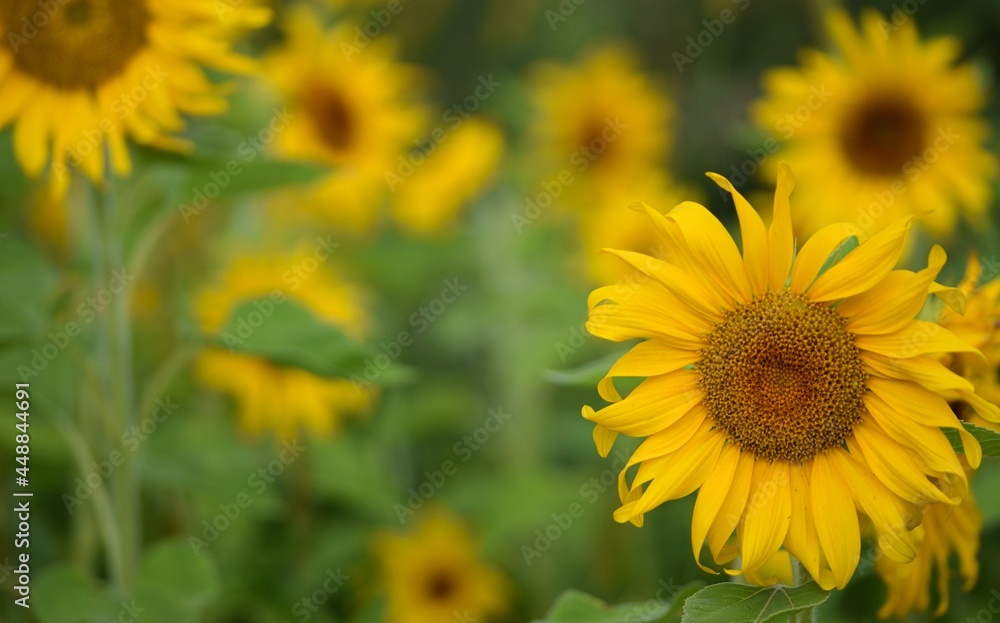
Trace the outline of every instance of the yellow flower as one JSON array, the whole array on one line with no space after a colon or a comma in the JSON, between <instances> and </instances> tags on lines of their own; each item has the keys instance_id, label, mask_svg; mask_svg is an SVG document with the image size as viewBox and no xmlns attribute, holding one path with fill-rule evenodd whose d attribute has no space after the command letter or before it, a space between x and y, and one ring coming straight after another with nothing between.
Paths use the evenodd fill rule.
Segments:
<instances>
[{"instance_id":1,"label":"yellow flower","mask_svg":"<svg viewBox=\"0 0 1000 623\"><path fill-rule=\"evenodd\" d=\"M404 230L423 236L438 233L452 225L458 213L488 182L502 157L504 142L501 130L493 124L473 117L466 120L449 134L416 170L410 179L401 178L395 183L394 216Z\"/></svg>"},{"instance_id":2,"label":"yellow flower","mask_svg":"<svg viewBox=\"0 0 1000 623\"><path fill-rule=\"evenodd\" d=\"M596 185L613 187L644 178L663 161L671 141L667 126L674 116L674 105L660 91L649 77L637 71L635 56L624 48L606 46L582 58L572 67L549 61L535 68L532 77L533 97L538 111L533 128L538 162L543 172L557 172L567 169L580 179ZM577 182L569 187L575 197L588 198L591 190Z\"/></svg>"},{"instance_id":3,"label":"yellow flower","mask_svg":"<svg viewBox=\"0 0 1000 623\"><path fill-rule=\"evenodd\" d=\"M285 26L287 38L282 46L267 56L265 74L289 105L288 109L294 117L276 139L277 151L287 157L328 164L332 170L301 195L298 204L340 226L356 232L369 231L376 221L389 193L386 173L395 172L403 155L422 134L425 117L424 107L412 101L413 93L420 90L420 75L415 69L398 63L393 57L392 47L383 36L362 49L354 44L355 31L353 23L343 22L326 32L317 25L318 16L302 7L290 14Z\"/></svg>"},{"instance_id":4,"label":"yellow flower","mask_svg":"<svg viewBox=\"0 0 1000 623\"><path fill-rule=\"evenodd\" d=\"M840 53L832 56L811 49L803 54L801 68L778 68L765 74L765 98L754 105L752 112L757 125L784 141L780 156L791 164L804 188L800 200L810 207L795 214L795 225L809 235L831 220L844 220L875 229L904 216L932 210L921 222L934 234L949 234L961 212L974 219L983 215L991 200L990 180L997 170L997 159L982 146L989 126L978 114L984 105L984 88L971 65L954 65L960 53L959 43L954 37L920 41L913 18L896 27L873 10L862 14L862 29L857 31L845 13L836 10L828 18L829 32ZM774 180L777 166L764 166L764 173Z\"/></svg>"},{"instance_id":5,"label":"yellow flower","mask_svg":"<svg viewBox=\"0 0 1000 623\"><path fill-rule=\"evenodd\" d=\"M346 415L365 414L371 409L375 395L373 390L340 378L324 378L298 368L279 365L259 357L232 351L222 347L209 349L199 356L195 370L199 380L208 386L231 395L236 401L241 427L250 434L258 434L270 429L287 438L294 437L301 426L322 435L329 435L337 430ZM300 253L288 260L256 257L244 257L237 259L217 286L202 293L197 300L197 314L201 329L207 334L218 334L224 330L235 308L242 303L258 299L275 300L275 291L302 306L320 320L336 326L352 337L360 338L365 328L364 311L361 304L361 292L344 282L326 265L318 265L312 254Z\"/></svg>"},{"instance_id":6,"label":"yellow flower","mask_svg":"<svg viewBox=\"0 0 1000 623\"><path fill-rule=\"evenodd\" d=\"M915 559L907 564L881 558L877 563L877 570L888 586L888 595L879 615L902 617L914 610L924 611L929 608L932 572L936 570L938 602L934 615L939 616L947 610L949 602L949 563L952 551L956 552L965 590L971 590L978 577L978 553L982 523L981 515L974 499L971 495L956 508L939 505L928 506L920 529L922 541ZM1000 365L1000 337L997 330L997 322L1000 317L1000 278L979 286L982 268L977 255L973 254L969 259L965 278L958 288L968 296L964 315L945 307L939 323L964 341L976 347L986 358L970 353L952 353L944 360L951 370L970 382L980 396L995 404L1000 398L1000 386L997 381L997 370ZM977 425L998 430L998 425L981 417L958 395L946 396L958 416Z\"/></svg>"},{"instance_id":7,"label":"yellow flower","mask_svg":"<svg viewBox=\"0 0 1000 623\"><path fill-rule=\"evenodd\" d=\"M725 228L705 207L686 201L666 214L645 210L668 249L666 261L627 251L609 251L650 277L646 282L597 288L590 297L589 332L612 341L645 338L615 364L597 388L610 405L597 411L584 406L583 416L597 424L594 434L599 452L606 457L618 433L645 438L618 477L622 504L614 519L641 525L644 514L662 503L699 490L692 521L692 545L697 561L706 538L715 563L727 564L742 556L742 572L752 583L773 583L760 569L782 547L797 558L823 588L844 587L851 577L860 557L860 512L875 528L880 549L895 560L912 560L918 543L911 529L919 523L919 507L931 502L955 505L969 493L965 471L941 427L959 429L969 463L978 466L982 451L951 410L940 392L954 391L986 417L1000 420L1000 410L976 395L970 385L928 354L975 351L944 328L915 319L929 293L946 290L934 282L946 259L940 246L931 250L928 267L916 273L893 269L902 252L913 218L902 219L865 239L830 268L824 266L859 229L846 223L827 226L795 251L789 197L793 184L787 165L779 169L771 228L723 177L709 174L718 185L732 194L741 226L743 255ZM623 399L613 384L615 377L648 377ZM626 472L639 465L629 486Z\"/></svg>"},{"instance_id":8,"label":"yellow flower","mask_svg":"<svg viewBox=\"0 0 1000 623\"><path fill-rule=\"evenodd\" d=\"M49 3L2 0L0 4L0 31L6 44L0 53L0 128L13 123L16 160L30 177L37 177L51 161L53 193L62 198L69 183L68 169L79 166L95 184L103 181L107 148L111 168L119 177L130 174L131 164L125 137L145 145L176 150L188 149L187 143L170 135L184 128L181 114L210 115L225 111L224 89L210 82L201 66L241 73L251 71L254 63L230 51L231 41L240 28L265 25L271 18L270 10L252 3L221 4L222 11L206 0L71 0Z\"/></svg>"},{"instance_id":9,"label":"yellow flower","mask_svg":"<svg viewBox=\"0 0 1000 623\"><path fill-rule=\"evenodd\" d=\"M410 533L384 533L377 539L376 548L388 594L388 609L386 620L390 623L439 623L451 621L463 614L472 620L484 620L507 609L507 583L501 573L479 560L472 539L462 524L453 515L433 510L419 520L418 528Z\"/></svg>"},{"instance_id":10,"label":"yellow flower","mask_svg":"<svg viewBox=\"0 0 1000 623\"><path fill-rule=\"evenodd\" d=\"M615 282L635 274L635 270L625 266L614 258L598 253L600 249L608 247L645 252L656 257L661 257L665 251L662 240L650 226L644 211L623 209L636 204L639 199L659 206L674 206L695 191L678 185L662 172L655 172L634 185L602 189L594 194L588 202L577 211L584 256L582 262L594 283Z\"/></svg>"}]
</instances>

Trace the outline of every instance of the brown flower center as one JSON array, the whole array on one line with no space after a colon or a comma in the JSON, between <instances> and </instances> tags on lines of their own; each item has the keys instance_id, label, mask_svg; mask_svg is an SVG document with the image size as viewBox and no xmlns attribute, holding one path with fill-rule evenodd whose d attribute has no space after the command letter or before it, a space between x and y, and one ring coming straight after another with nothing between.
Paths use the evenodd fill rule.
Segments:
<instances>
[{"instance_id":1,"label":"brown flower center","mask_svg":"<svg viewBox=\"0 0 1000 623\"><path fill-rule=\"evenodd\" d=\"M785 290L777 294L769 292L759 299L733 310L707 335L701 361L697 365L708 411L718 427L743 450L771 460L802 462L844 442L861 416L866 385L866 375L857 349L843 319L830 306L809 302L804 297Z\"/></svg>"},{"instance_id":2,"label":"brown flower center","mask_svg":"<svg viewBox=\"0 0 1000 623\"><path fill-rule=\"evenodd\" d=\"M906 162L919 155L924 147L925 122L923 116L912 104L901 98L878 97L862 103L857 109L848 115L841 137L841 147L850 162L860 173L879 176L899 176Z\"/></svg>"},{"instance_id":3,"label":"brown flower center","mask_svg":"<svg viewBox=\"0 0 1000 623\"><path fill-rule=\"evenodd\" d=\"M356 118L350 104L341 93L334 89L318 87L310 90L304 98L306 110L323 142L334 151L341 152L347 151L353 144L356 134Z\"/></svg>"},{"instance_id":4,"label":"brown flower center","mask_svg":"<svg viewBox=\"0 0 1000 623\"><path fill-rule=\"evenodd\" d=\"M435 601L439 602L446 601L452 597L457 588L456 578L450 572L439 570L429 576L426 587L427 595L431 601Z\"/></svg>"},{"instance_id":5,"label":"brown flower center","mask_svg":"<svg viewBox=\"0 0 1000 623\"><path fill-rule=\"evenodd\" d=\"M63 89L93 88L122 73L128 62L146 45L146 28L150 19L144 2L137 0L69 0L47 3L24 0L0 0L0 34L13 51L15 65L22 71L42 81Z\"/></svg>"}]
</instances>

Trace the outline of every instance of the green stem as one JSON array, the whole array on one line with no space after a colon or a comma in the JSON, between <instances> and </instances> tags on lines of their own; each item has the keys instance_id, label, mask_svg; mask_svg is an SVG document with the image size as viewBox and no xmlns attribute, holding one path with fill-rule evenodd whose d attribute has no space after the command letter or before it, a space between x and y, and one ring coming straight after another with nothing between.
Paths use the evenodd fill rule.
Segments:
<instances>
[{"instance_id":1,"label":"green stem","mask_svg":"<svg viewBox=\"0 0 1000 623\"><path fill-rule=\"evenodd\" d=\"M793 582L795 586L800 586L805 583L810 579L808 574L804 572L801 563L793 556L789 554L792 568ZM811 607L799 611L790 616L791 623L816 623L817 617L815 607Z\"/></svg>"}]
</instances>

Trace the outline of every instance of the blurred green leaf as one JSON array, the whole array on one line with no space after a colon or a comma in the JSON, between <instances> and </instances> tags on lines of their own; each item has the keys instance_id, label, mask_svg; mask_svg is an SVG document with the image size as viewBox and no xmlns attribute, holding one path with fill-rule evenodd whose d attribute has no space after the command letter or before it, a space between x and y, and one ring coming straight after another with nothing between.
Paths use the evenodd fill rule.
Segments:
<instances>
[{"instance_id":1,"label":"blurred green leaf","mask_svg":"<svg viewBox=\"0 0 1000 623\"><path fill-rule=\"evenodd\" d=\"M971 423L963 422L964 428L974 436L979 441L982 451L984 457L1000 457L1000 433L994 431L986 428L977 426ZM955 429L942 429L951 443L954 450L959 454L964 454L964 450L959 431Z\"/></svg>"},{"instance_id":2,"label":"blurred green leaf","mask_svg":"<svg viewBox=\"0 0 1000 623\"><path fill-rule=\"evenodd\" d=\"M146 556L141 580L135 589L136 599L125 604L137 612L136 623L194 623L200 620L203 610L219 592L220 580L210 557L196 554L186 541L168 541L156 545Z\"/></svg>"},{"instance_id":3,"label":"blurred green leaf","mask_svg":"<svg viewBox=\"0 0 1000 623\"><path fill-rule=\"evenodd\" d=\"M645 602L628 603L616 606L610 606L597 598L577 590L570 590L563 593L558 599L543 621L538 621L534 623L628 623L634 621L642 621L646 623L658 623L675 620L680 612L685 598L699 590L704 585L698 581L684 586L674 595L671 603L652 599Z\"/></svg>"},{"instance_id":4,"label":"blurred green leaf","mask_svg":"<svg viewBox=\"0 0 1000 623\"><path fill-rule=\"evenodd\" d=\"M195 170L191 177L189 185L191 189L189 197L193 202L199 195L210 201L217 202L284 186L310 183L330 171L330 167L309 163L267 159L257 156L247 162L248 155L224 161L197 161L192 163Z\"/></svg>"},{"instance_id":5,"label":"blurred green leaf","mask_svg":"<svg viewBox=\"0 0 1000 623\"><path fill-rule=\"evenodd\" d=\"M0 302L0 342L25 338L38 333L48 325L50 308L49 301L57 280L56 272L44 259L35 247L7 235L0 240L0 283L4 284L4 296Z\"/></svg>"},{"instance_id":6,"label":"blurred green leaf","mask_svg":"<svg viewBox=\"0 0 1000 623\"><path fill-rule=\"evenodd\" d=\"M103 613L106 600L93 582L77 569L67 564L61 564L45 568L34 581L30 604L34 607L40 623L81 623Z\"/></svg>"},{"instance_id":7,"label":"blurred green leaf","mask_svg":"<svg viewBox=\"0 0 1000 623\"><path fill-rule=\"evenodd\" d=\"M797 587L782 586L762 587L728 583L713 584L702 589L687 599L684 604L683 623L764 623L821 604L827 600L829 594L812 581Z\"/></svg>"},{"instance_id":8,"label":"blurred green leaf","mask_svg":"<svg viewBox=\"0 0 1000 623\"><path fill-rule=\"evenodd\" d=\"M989 530L1000 523L1000 497L992 493L1000 489L1000 464L992 462L980 467L976 472L972 485L974 489L975 499L981 510L984 531Z\"/></svg>"},{"instance_id":9,"label":"blurred green leaf","mask_svg":"<svg viewBox=\"0 0 1000 623\"><path fill-rule=\"evenodd\" d=\"M616 361L623 355L625 351L613 353L571 369L557 370L546 370L544 378L549 382L557 385L568 386L596 386Z\"/></svg>"}]
</instances>

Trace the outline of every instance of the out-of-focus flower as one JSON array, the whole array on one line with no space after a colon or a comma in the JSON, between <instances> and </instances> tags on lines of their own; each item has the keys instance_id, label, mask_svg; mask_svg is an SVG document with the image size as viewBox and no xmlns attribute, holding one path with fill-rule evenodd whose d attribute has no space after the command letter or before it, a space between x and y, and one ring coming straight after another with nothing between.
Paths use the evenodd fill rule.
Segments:
<instances>
[{"instance_id":1,"label":"out-of-focus flower","mask_svg":"<svg viewBox=\"0 0 1000 623\"><path fill-rule=\"evenodd\" d=\"M237 73L248 73L255 63L230 51L233 38L245 28L262 26L271 20L271 11L255 2L214 4L206 0L92 0L49 3L0 1L0 32L7 43L0 52L0 128L13 123L15 156L28 177L38 177L51 161L51 187L56 198L64 195L70 179L69 169L78 167L97 184L103 180L108 150L111 169L119 176L129 175L132 166L125 138L141 144L172 150L188 150L188 143L171 135L184 127L182 114L215 115L226 110L225 89L209 81L201 66Z\"/></svg>"},{"instance_id":2,"label":"out-of-focus flower","mask_svg":"<svg viewBox=\"0 0 1000 623\"><path fill-rule=\"evenodd\" d=\"M615 258L598 252L604 248L611 248L642 252L662 260L666 249L662 239L649 224L649 220L639 202L657 206L672 207L680 203L687 197L697 196L697 191L679 185L661 172L654 172L636 184L617 188L606 188L594 193L590 200L578 210L583 252L582 260L592 281L596 283L606 283L618 281L637 272Z\"/></svg>"},{"instance_id":3,"label":"out-of-focus flower","mask_svg":"<svg viewBox=\"0 0 1000 623\"><path fill-rule=\"evenodd\" d=\"M989 127L979 114L984 104L984 89L972 66L954 64L961 50L957 38L940 38L921 42L913 18L897 26L874 11L865 11L860 32L845 13L836 10L828 16L828 27L839 53L833 56L810 49L803 54L801 67L770 70L764 78L766 96L751 109L756 123L782 141L781 158L791 163L803 185L801 201L810 208L796 213L796 226L809 235L833 219L854 222L864 229L923 211L932 211L920 223L935 234L949 234L961 212L974 219L982 215L991 201L990 181L997 171L997 159L982 146ZM778 170L773 158L761 168L773 180Z\"/></svg>"},{"instance_id":4,"label":"out-of-focus flower","mask_svg":"<svg viewBox=\"0 0 1000 623\"><path fill-rule=\"evenodd\" d=\"M417 528L409 533L383 533L377 538L376 548L388 595L386 622L392 623L437 623L454 620L458 612L470 620L483 621L507 609L508 586L503 574L480 560L473 541L466 528L456 517L439 509L431 509L419 518Z\"/></svg>"},{"instance_id":5,"label":"out-of-focus flower","mask_svg":"<svg viewBox=\"0 0 1000 623\"><path fill-rule=\"evenodd\" d=\"M567 189L576 198L588 199L595 186L621 187L645 178L662 164L671 143L668 125L674 115L674 104L660 91L651 79L637 70L637 61L632 53L622 47L605 47L585 56L572 65L550 62L543 63L534 68L531 78L533 97L538 110L532 130L536 149L535 157L542 174L571 170L577 180Z\"/></svg>"},{"instance_id":6,"label":"out-of-focus flower","mask_svg":"<svg viewBox=\"0 0 1000 623\"><path fill-rule=\"evenodd\" d=\"M949 602L950 561L952 552L957 554L964 590L971 590L977 580L979 567L977 559L983 520L974 499L971 495L956 508L939 505L928 505L920 531L921 543L916 558L908 564L879 559L876 568L887 585L889 595L879 614L883 617L894 616L902 618L912 611L929 610L932 573L936 572L938 603L934 615L939 616L947 610ZM997 372L1000 365L1000 335L997 330L1000 317L1000 277L979 286L982 268L977 254L971 254L965 276L958 289L968 297L963 315L947 307L942 310L940 323L961 339L976 347L985 358L976 353L952 353L944 359L950 369L965 380L966 387L974 387L977 394L992 403L1000 402L1000 386L997 381ZM1000 430L997 424L981 417L960 395L950 396L952 408L962 420L995 430Z\"/></svg>"},{"instance_id":7,"label":"out-of-focus flower","mask_svg":"<svg viewBox=\"0 0 1000 623\"><path fill-rule=\"evenodd\" d=\"M285 100L293 118L275 141L279 153L283 156L328 164L331 171L295 198L296 203L346 229L357 232L370 231L390 193L386 175L396 170L398 161L421 136L425 124L426 110L412 98L423 89L420 71L395 61L392 45L384 35L363 48L356 47L354 25L344 21L326 32L318 26L318 17L306 8L300 7L290 14L285 25L287 40L265 58L266 76Z\"/></svg>"},{"instance_id":8,"label":"out-of-focus flower","mask_svg":"<svg viewBox=\"0 0 1000 623\"><path fill-rule=\"evenodd\" d=\"M894 270L914 219L905 217L866 239L829 267L830 257L860 230L849 224L828 225L795 251L789 196L794 185L787 165L779 171L770 229L728 180L711 173L712 180L733 195L742 231L742 255L726 229L705 207L687 201L664 215L650 208L646 211L667 249L667 261L623 250L611 252L651 278L640 283L599 288L590 295L588 331L609 340L645 339L617 361L597 388L609 405L597 411L585 406L582 415L596 424L594 436L600 455L607 456L618 433L645 438L619 475L620 506L614 519L641 525L644 514L662 503L699 491L692 519L692 546L697 560L706 540L717 565L742 557L742 572L750 582L766 584L776 580L763 574L763 566L784 546L825 589L845 587L860 560L860 512L872 522L882 554L905 562L915 557L918 543L911 529L919 523L919 508L931 502L956 505L969 493L966 471L941 428L958 429L970 465L979 465L982 448L964 428L940 393L953 390L986 417L1000 421L1000 410L977 395L929 353L971 352L975 349L941 326L914 319L932 291L952 292L933 282L946 261L943 249L933 248L926 268L918 272ZM615 377L647 377L623 399L614 384ZM626 474L638 465L630 486Z\"/></svg>"},{"instance_id":9,"label":"out-of-focus flower","mask_svg":"<svg viewBox=\"0 0 1000 623\"><path fill-rule=\"evenodd\" d=\"M404 230L417 235L431 235L447 230L454 222L461 209L481 191L496 169L503 154L504 142L502 131L492 123L474 117L466 120L448 135L416 170L411 177L395 180L393 188L395 195L393 206L395 219Z\"/></svg>"},{"instance_id":10,"label":"out-of-focus flower","mask_svg":"<svg viewBox=\"0 0 1000 623\"><path fill-rule=\"evenodd\" d=\"M299 368L279 365L260 357L218 347L208 349L197 359L196 372L200 381L210 387L229 394L235 399L241 427L251 435L273 430L283 437L294 437L301 427L322 435L329 435L337 430L345 416L367 414L374 401L374 390L356 385L347 379L325 378ZM234 310L242 303L270 297L277 291L303 307L320 320L334 325L352 337L360 338L365 329L361 292L341 279L329 266L321 265L305 277L301 277L303 267L316 264L312 256L304 253L289 258L245 257L235 260L220 282L200 295L197 301L197 313L201 329L208 335L218 334L224 330Z\"/></svg>"}]
</instances>

